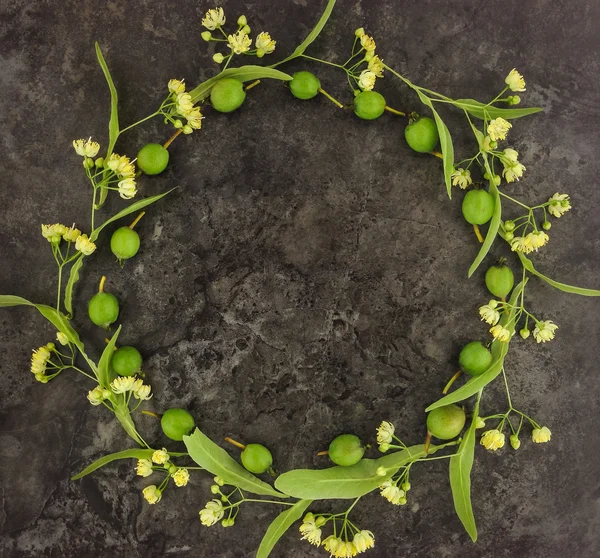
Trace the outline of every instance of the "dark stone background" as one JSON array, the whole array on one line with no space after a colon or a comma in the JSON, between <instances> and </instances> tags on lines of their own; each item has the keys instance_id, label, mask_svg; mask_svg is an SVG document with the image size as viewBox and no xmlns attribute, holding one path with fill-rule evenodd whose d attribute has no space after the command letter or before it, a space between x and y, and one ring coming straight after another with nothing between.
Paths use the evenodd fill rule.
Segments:
<instances>
[{"instance_id":1,"label":"dark stone background","mask_svg":"<svg viewBox=\"0 0 600 558\"><path fill-rule=\"evenodd\" d=\"M138 229L144 241L141 253L121 270L111 255L104 235L97 254L86 262L75 321L92 353L102 350L104 333L89 326L84 307L102 273L122 302L123 341L140 346L156 395L147 407L159 412L171 406L188 406L205 432L217 440L226 435L269 445L281 470L327 464L313 455L336 435L349 430L372 442L378 422L389 418L407 443L422 440L425 404L434 400L455 368L458 349L469 339L487 336L476 307L488 300L480 272L468 282L465 273L477 250L472 231L460 218L460 194L450 203L445 194L438 160L412 153L402 141L403 120L388 115L373 123L360 121L322 99L299 103L278 83L265 83L251 92L242 109L226 117L207 110L202 132L176 141L167 173L140 181L144 196L178 186L178 190L148 212ZM190 85L214 75L213 48L200 40L200 17L213 4L200 2L2 0L0 65L2 144L0 291L52 304L56 271L46 242L39 233L40 222L88 223L90 191L70 141L92 135L105 146L109 96L92 47L95 39L101 44L120 93L122 123L139 119L158 105L170 77L186 78ZM599 3L586 0L521 2L341 0L328 27L309 53L344 60L358 25L374 34L383 59L417 83L455 97L492 98L514 66L528 79L523 103L544 106L545 113L516 122L509 139L527 167L526 179L506 189L525 200L543 202L556 191L571 193L574 209L552 227L550 245L534 258L540 269L563 281L598 287L600 270L598 158ZM481 539L473 546L453 513L445 461L415 468L408 507L396 508L371 494L357 507L352 519L378 536L374 557L598 556L600 515L597 351L599 301L560 293L533 279L526 297L531 310L561 325L556 341L544 346L516 340L506 366L516 405L553 429L552 443L536 447L526 438L520 451L477 452L472 490ZM248 505L232 529L200 527L197 512L210 497L210 478L196 474L188 489L169 489L159 506L144 505L139 491L148 482L134 475L132 462L122 462L75 483L68 478L101 455L132 446L112 416L86 402L87 380L69 372L43 387L28 373L30 351L54 337L50 327L33 311L20 308L0 312L0 484L1 556L251 557L276 509ZM245 12L254 30L268 29L279 42L275 60L292 50L314 23L325 1L280 1L223 1L230 20ZM124 135L118 150L133 155L146 141L164 141L171 133L158 120ZM415 96L389 75L378 86L393 107L420 110ZM294 527L272 556L317 557L326 554L300 541ZM444 112L461 155L473 148L465 123L457 112ZM347 102L351 101L342 74L317 66L324 87ZM504 410L503 390L496 385L485 392L483 413ZM139 428L158 447L164 443L155 420L142 416ZM105 215L124 204L112 195ZM286 70L314 66L294 62Z\"/></svg>"}]
</instances>

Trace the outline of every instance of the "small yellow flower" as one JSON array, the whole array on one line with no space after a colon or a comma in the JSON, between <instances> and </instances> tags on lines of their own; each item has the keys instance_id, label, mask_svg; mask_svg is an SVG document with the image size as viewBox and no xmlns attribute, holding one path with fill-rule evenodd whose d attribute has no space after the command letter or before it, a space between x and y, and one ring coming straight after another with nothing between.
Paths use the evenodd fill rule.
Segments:
<instances>
[{"instance_id":1,"label":"small yellow flower","mask_svg":"<svg viewBox=\"0 0 600 558\"><path fill-rule=\"evenodd\" d=\"M63 234L63 239L68 242L72 242L76 241L79 236L81 235L81 231L74 226L67 228L65 232Z\"/></svg>"},{"instance_id":2,"label":"small yellow flower","mask_svg":"<svg viewBox=\"0 0 600 558\"><path fill-rule=\"evenodd\" d=\"M299 529L302 535L301 540L307 540L311 544L316 546L320 546L321 542L321 536L322 532L320 528L316 525L315 519L312 513L308 513L303 519L303 523L301 524Z\"/></svg>"},{"instance_id":3,"label":"small yellow flower","mask_svg":"<svg viewBox=\"0 0 600 558\"><path fill-rule=\"evenodd\" d=\"M471 174L468 169L458 168L451 174L452 180L452 186L458 186L462 189L466 189L472 182Z\"/></svg>"},{"instance_id":4,"label":"small yellow flower","mask_svg":"<svg viewBox=\"0 0 600 558\"><path fill-rule=\"evenodd\" d=\"M518 181L523 175L523 173L527 168L519 162L503 162L504 168L503 172L503 176L509 184L516 180Z\"/></svg>"},{"instance_id":5,"label":"small yellow flower","mask_svg":"<svg viewBox=\"0 0 600 558\"><path fill-rule=\"evenodd\" d=\"M174 482L177 487L183 487L187 485L190 477L188 470L185 468L178 468L176 472L172 476Z\"/></svg>"},{"instance_id":6,"label":"small yellow flower","mask_svg":"<svg viewBox=\"0 0 600 558\"><path fill-rule=\"evenodd\" d=\"M81 156L88 157L92 158L96 156L100 148L99 143L91 141L91 136L87 141L83 139L75 140L73 142L73 146L77 154Z\"/></svg>"},{"instance_id":7,"label":"small yellow flower","mask_svg":"<svg viewBox=\"0 0 600 558\"><path fill-rule=\"evenodd\" d=\"M224 514L224 510L222 502L215 499L210 501L206 504L205 508L199 512L200 518L201 523L205 526L211 526L216 524L223 518Z\"/></svg>"},{"instance_id":8,"label":"small yellow flower","mask_svg":"<svg viewBox=\"0 0 600 558\"><path fill-rule=\"evenodd\" d=\"M47 346L43 346L33 351L31 362L31 372L34 374L40 374L44 373L46 369L47 363L51 356L51 353Z\"/></svg>"},{"instance_id":9,"label":"small yellow flower","mask_svg":"<svg viewBox=\"0 0 600 558\"><path fill-rule=\"evenodd\" d=\"M551 432L546 426L541 428L535 428L532 433L532 441L535 443L545 443L551 441Z\"/></svg>"},{"instance_id":10,"label":"small yellow flower","mask_svg":"<svg viewBox=\"0 0 600 558\"><path fill-rule=\"evenodd\" d=\"M209 9L202 20L202 25L206 28L212 31L224 25L226 21L223 8L219 7L213 9Z\"/></svg>"},{"instance_id":11,"label":"small yellow flower","mask_svg":"<svg viewBox=\"0 0 600 558\"><path fill-rule=\"evenodd\" d=\"M370 36L366 34L363 34L360 38L361 46L368 52L374 52L376 49L376 43L374 39Z\"/></svg>"},{"instance_id":12,"label":"small yellow flower","mask_svg":"<svg viewBox=\"0 0 600 558\"><path fill-rule=\"evenodd\" d=\"M201 122L204 117L201 112L199 107L194 107L190 112L185 115L188 125L195 129L201 129Z\"/></svg>"},{"instance_id":13,"label":"small yellow flower","mask_svg":"<svg viewBox=\"0 0 600 558\"><path fill-rule=\"evenodd\" d=\"M363 91L370 91L374 88L376 80L376 74L368 70L363 70L359 76L358 85Z\"/></svg>"},{"instance_id":14,"label":"small yellow flower","mask_svg":"<svg viewBox=\"0 0 600 558\"><path fill-rule=\"evenodd\" d=\"M124 199L132 199L137 193L136 183L135 178L125 178L118 182L118 189L120 197Z\"/></svg>"},{"instance_id":15,"label":"small yellow flower","mask_svg":"<svg viewBox=\"0 0 600 558\"><path fill-rule=\"evenodd\" d=\"M518 160L518 152L515 150L511 148L506 148L503 152L503 153L502 157L507 160L513 162L517 162Z\"/></svg>"},{"instance_id":16,"label":"small yellow flower","mask_svg":"<svg viewBox=\"0 0 600 558\"><path fill-rule=\"evenodd\" d=\"M172 94L179 95L185 92L185 84L183 80L171 79L168 83L168 89Z\"/></svg>"},{"instance_id":17,"label":"small yellow flower","mask_svg":"<svg viewBox=\"0 0 600 558\"><path fill-rule=\"evenodd\" d=\"M568 194L563 194L555 193L549 200L548 211L553 217L559 218L571 209L570 198Z\"/></svg>"},{"instance_id":18,"label":"small yellow flower","mask_svg":"<svg viewBox=\"0 0 600 558\"><path fill-rule=\"evenodd\" d=\"M520 236L518 237L514 237L511 241L511 249L514 253L514 251L523 253L527 254L533 251L532 247L526 238Z\"/></svg>"},{"instance_id":19,"label":"small yellow flower","mask_svg":"<svg viewBox=\"0 0 600 558\"><path fill-rule=\"evenodd\" d=\"M554 339L555 332L559 327L550 320L546 321L542 321L536 322L536 325L533 331L533 335L537 343L543 343Z\"/></svg>"},{"instance_id":20,"label":"small yellow flower","mask_svg":"<svg viewBox=\"0 0 600 558\"><path fill-rule=\"evenodd\" d=\"M56 338L57 340L61 345L66 346L69 342L68 338L65 334L61 332L57 332Z\"/></svg>"},{"instance_id":21,"label":"small yellow flower","mask_svg":"<svg viewBox=\"0 0 600 558\"><path fill-rule=\"evenodd\" d=\"M139 400L148 400L152 398L151 390L151 386L142 384L142 385L136 387L134 391L134 397Z\"/></svg>"},{"instance_id":22,"label":"small yellow flower","mask_svg":"<svg viewBox=\"0 0 600 558\"><path fill-rule=\"evenodd\" d=\"M364 552L374 547L375 543L375 539L373 533L367 530L362 530L355 534L353 541L355 547L358 553Z\"/></svg>"},{"instance_id":23,"label":"small yellow flower","mask_svg":"<svg viewBox=\"0 0 600 558\"><path fill-rule=\"evenodd\" d=\"M86 234L82 234L76 239L75 244L75 248L86 256L91 255L96 249L95 243L90 240Z\"/></svg>"},{"instance_id":24,"label":"small yellow flower","mask_svg":"<svg viewBox=\"0 0 600 558\"><path fill-rule=\"evenodd\" d=\"M161 450L156 450L152 455L152 462L161 465L165 464L169 459L169 455L166 449L162 448Z\"/></svg>"},{"instance_id":25,"label":"small yellow flower","mask_svg":"<svg viewBox=\"0 0 600 558\"><path fill-rule=\"evenodd\" d=\"M511 334L509 330L499 324L494 326L489 330L495 339L501 342L507 342L511 339Z\"/></svg>"},{"instance_id":26,"label":"small yellow flower","mask_svg":"<svg viewBox=\"0 0 600 558\"><path fill-rule=\"evenodd\" d=\"M379 56L374 56L368 63L368 70L375 74L377 78L383 78L384 67L382 59L379 58Z\"/></svg>"},{"instance_id":27,"label":"small yellow flower","mask_svg":"<svg viewBox=\"0 0 600 558\"><path fill-rule=\"evenodd\" d=\"M505 435L497 429L495 429L484 432L481 438L480 443L487 449L491 451L495 451L503 447L505 443Z\"/></svg>"},{"instance_id":28,"label":"small yellow flower","mask_svg":"<svg viewBox=\"0 0 600 558\"><path fill-rule=\"evenodd\" d=\"M326 551L333 555L333 554L342 541L336 537L332 535L331 535L325 539L322 543Z\"/></svg>"},{"instance_id":29,"label":"small yellow flower","mask_svg":"<svg viewBox=\"0 0 600 558\"><path fill-rule=\"evenodd\" d=\"M241 54L249 51L251 46L252 42L247 33L244 33L242 29L234 35L228 35L228 45L231 50L236 54Z\"/></svg>"},{"instance_id":30,"label":"small yellow flower","mask_svg":"<svg viewBox=\"0 0 600 558\"><path fill-rule=\"evenodd\" d=\"M255 43L257 50L265 54L269 54L273 53L276 47L276 41L272 39L268 32L262 32L255 38Z\"/></svg>"},{"instance_id":31,"label":"small yellow flower","mask_svg":"<svg viewBox=\"0 0 600 558\"><path fill-rule=\"evenodd\" d=\"M56 223L51 225L41 225L42 235L45 239L46 238L49 242L57 244L61 242L62 237L68 230L66 226L61 224Z\"/></svg>"},{"instance_id":32,"label":"small yellow flower","mask_svg":"<svg viewBox=\"0 0 600 558\"><path fill-rule=\"evenodd\" d=\"M151 475L153 471L152 468L152 462L148 459L139 459L137 463L136 469L136 473L138 476L147 477Z\"/></svg>"},{"instance_id":33,"label":"small yellow flower","mask_svg":"<svg viewBox=\"0 0 600 558\"><path fill-rule=\"evenodd\" d=\"M125 393L133 390L135 384L136 378L131 376L125 377L118 377L111 382L110 385L111 390L116 393Z\"/></svg>"},{"instance_id":34,"label":"small yellow flower","mask_svg":"<svg viewBox=\"0 0 600 558\"><path fill-rule=\"evenodd\" d=\"M479 308L479 313L482 321L484 321L489 324L493 326L497 324L500 319L500 313L494 308L489 305L484 305Z\"/></svg>"},{"instance_id":35,"label":"small yellow flower","mask_svg":"<svg viewBox=\"0 0 600 558\"><path fill-rule=\"evenodd\" d=\"M549 236L543 231L536 231L530 233L526 235L525 239L525 243L530 247L530 251L537 251L541 247L543 247L549 240Z\"/></svg>"},{"instance_id":36,"label":"small yellow flower","mask_svg":"<svg viewBox=\"0 0 600 558\"><path fill-rule=\"evenodd\" d=\"M194 106L190 93L182 93L177 95L176 102L176 109L178 113L184 116L191 112Z\"/></svg>"},{"instance_id":37,"label":"small yellow flower","mask_svg":"<svg viewBox=\"0 0 600 558\"><path fill-rule=\"evenodd\" d=\"M113 153L110 157L107 163L108 168L111 170L121 178L131 178L135 176L135 166L130 160L127 156L123 155L123 156Z\"/></svg>"},{"instance_id":38,"label":"small yellow flower","mask_svg":"<svg viewBox=\"0 0 600 558\"><path fill-rule=\"evenodd\" d=\"M382 498L383 497L391 503L395 505L401 505L406 502L405 498L405 491L398 488L396 484L393 481L389 480L380 485L379 487Z\"/></svg>"},{"instance_id":39,"label":"small yellow flower","mask_svg":"<svg viewBox=\"0 0 600 558\"><path fill-rule=\"evenodd\" d=\"M149 504L157 504L161 500L162 494L160 490L154 485L150 485L143 489L143 495L146 500Z\"/></svg>"},{"instance_id":40,"label":"small yellow flower","mask_svg":"<svg viewBox=\"0 0 600 558\"><path fill-rule=\"evenodd\" d=\"M388 444L392 442L395 429L394 425L391 422L383 421L380 425L377 430L377 443L380 444L386 443Z\"/></svg>"},{"instance_id":41,"label":"small yellow flower","mask_svg":"<svg viewBox=\"0 0 600 558\"><path fill-rule=\"evenodd\" d=\"M491 140L494 141L500 140L504 140L509 130L513 126L509 122L504 119L499 117L490 121L487 128L487 131Z\"/></svg>"},{"instance_id":42,"label":"small yellow flower","mask_svg":"<svg viewBox=\"0 0 600 558\"><path fill-rule=\"evenodd\" d=\"M525 81L521 74L513 68L509 73L505 79L505 83L507 84L511 91L517 92L521 92L525 91Z\"/></svg>"},{"instance_id":43,"label":"small yellow flower","mask_svg":"<svg viewBox=\"0 0 600 558\"><path fill-rule=\"evenodd\" d=\"M87 397L90 403L95 406L101 405L105 398L104 391L99 385L92 390L88 392Z\"/></svg>"}]
</instances>

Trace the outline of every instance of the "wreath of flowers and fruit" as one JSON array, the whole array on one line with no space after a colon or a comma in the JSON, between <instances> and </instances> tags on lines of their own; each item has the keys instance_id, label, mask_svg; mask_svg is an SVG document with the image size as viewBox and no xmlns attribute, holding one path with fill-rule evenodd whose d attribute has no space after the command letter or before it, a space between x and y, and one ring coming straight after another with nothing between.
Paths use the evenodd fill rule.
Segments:
<instances>
[{"instance_id":1,"label":"wreath of flowers and fruit","mask_svg":"<svg viewBox=\"0 0 600 558\"><path fill-rule=\"evenodd\" d=\"M243 505L254 501L284 508L267 529L256 556L266 558L282 535L299 519L299 537L337 557L351 557L374 547L376 534L351 520L351 512L363 496L377 490L390 505L404 506L409 499L412 467L432 460L446 459L456 512L473 542L478 536L471 504L470 478L477 438L486 450L495 451L505 446L507 435L511 447L517 451L526 435L537 445L551 441L551 429L513 406L503 363L516 332L526 342L545 343L553 339L558 328L554 321L533 314L525 307L526 286L533 276L564 292L587 296L600 296L600 291L562 284L538 272L528 255L546 247L552 223L571 209L569 194L556 192L543 202L528 204L512 197L503 190L522 177L526 169L516 151L505 144L516 119L538 112L539 108L520 108L520 94L526 91L524 78L514 69L509 72L500 91L490 102L452 98L414 84L391 67L377 53L375 39L360 28L355 31L353 47L345 62L318 59L305 53L331 15L336 0L330 0L316 26L290 56L272 66L246 65L231 67L240 56L263 58L275 52L276 41L264 30L253 37L245 15L230 27L222 8L209 9L202 21L202 38L221 47L212 59L223 66L219 74L190 90L182 80L170 79L168 92L158 109L136 123L121 128L117 92L98 44L95 52L111 93L108 147L100 157L100 145L90 138L72 142L91 190L91 214L87 233L73 225L51 224L40 226L58 267L56 304L36 304L18 296L0 295L0 307L23 305L35 307L56 329L56 340L34 350L30 367L35 379L45 384L69 368L85 376L93 385L86 396L92 405L109 409L139 447L103 456L73 478L77 480L118 459L136 459L136 473L153 481L141 491L149 505L158 505L168 487L186 487L191 474L202 471L213 476L212 497L199 513L201 525L232 527ZM202 128L205 109L228 114L243 105L247 92L266 78L286 82L293 97L303 101L322 95L335 105L364 120L375 120L390 112L392 118L406 118L405 140L414 151L439 157L449 198L456 187L466 191L462 201L462 214L482 246L469 271L469 277L482 264L496 240L506 241L521 267L516 275L503 259L487 268L484 281L493 298L479 308L479 317L489 326L490 340L473 340L460 350L459 371L447 382L441 398L427 407L426 430L423 443L409 446L399 438L393 423L384 419L374 435L381 457L365 457L366 446L354 433L339 435L324 452L335 466L322 469L302 469L276 474L270 450L260 444L224 439L241 450L240 463L197 428L194 418L186 409L170 408L159 415L140 409L152 396L140 352L133 346L117 346L122 324L113 332L97 362L89 357L84 343L71 322L75 289L85 262L92 256L106 226L136 213L132 222L117 229L110 238L110 248L121 266L136 255L141 241L135 227L147 208L171 192L137 200L107 219L101 208L112 190L126 200L134 199L145 176L161 174L169 163L169 145L181 135L190 135ZM344 74L354 98L348 107L326 92L314 72L300 71L290 76L277 68L294 59L334 67ZM165 144L150 143L141 148L134 160L115 151L119 139L127 131L156 116L175 129ZM373 89L386 73L400 80L416 94L428 116L404 112L388 106L384 97ZM457 161L451 136L438 110L447 105L461 111L475 140L473 154ZM119 302L102 276L97 292L87 303L91 322L109 331L119 318ZM176 450L151 447L137 430L133 417L137 411L158 417L166 437L185 446ZM507 402L506 409L483 415L480 401L486 386L498 378L505 384ZM329 499L348 499L351 505L338 513L321 513L318 502ZM518 213L510 219L503 218L503 202L515 205ZM468 380L454 390L454 382L463 375Z\"/></svg>"}]
</instances>

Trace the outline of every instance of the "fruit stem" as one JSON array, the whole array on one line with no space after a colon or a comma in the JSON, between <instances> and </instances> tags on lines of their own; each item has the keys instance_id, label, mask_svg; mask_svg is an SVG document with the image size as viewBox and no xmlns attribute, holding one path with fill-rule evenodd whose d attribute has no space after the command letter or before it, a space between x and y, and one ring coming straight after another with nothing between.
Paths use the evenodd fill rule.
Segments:
<instances>
[{"instance_id":1,"label":"fruit stem","mask_svg":"<svg viewBox=\"0 0 600 558\"><path fill-rule=\"evenodd\" d=\"M224 440L233 445L243 450L247 447L246 446L236 441L229 437L225 437Z\"/></svg>"},{"instance_id":2,"label":"fruit stem","mask_svg":"<svg viewBox=\"0 0 600 558\"><path fill-rule=\"evenodd\" d=\"M318 92L322 94L332 102L339 108L344 108L344 106L338 101L324 90L325 89L320 88L319 87Z\"/></svg>"},{"instance_id":3,"label":"fruit stem","mask_svg":"<svg viewBox=\"0 0 600 558\"><path fill-rule=\"evenodd\" d=\"M148 415L156 418L159 419L161 418L161 416L157 414L150 411L145 410L141 410L142 414Z\"/></svg>"},{"instance_id":4,"label":"fruit stem","mask_svg":"<svg viewBox=\"0 0 600 558\"><path fill-rule=\"evenodd\" d=\"M482 243L484 242L484 239L482 235L478 225L476 224L473 225L473 226L475 234L479 242Z\"/></svg>"},{"instance_id":5,"label":"fruit stem","mask_svg":"<svg viewBox=\"0 0 600 558\"><path fill-rule=\"evenodd\" d=\"M435 151L431 151L430 154L441 159L443 159L443 157L442 153Z\"/></svg>"},{"instance_id":6,"label":"fruit stem","mask_svg":"<svg viewBox=\"0 0 600 558\"><path fill-rule=\"evenodd\" d=\"M100 293L104 292L104 285L106 280L106 276L102 276L100 281L99 286L98 292Z\"/></svg>"},{"instance_id":7,"label":"fruit stem","mask_svg":"<svg viewBox=\"0 0 600 558\"><path fill-rule=\"evenodd\" d=\"M183 131L180 127L163 145L163 148L167 149L171 144Z\"/></svg>"},{"instance_id":8,"label":"fruit stem","mask_svg":"<svg viewBox=\"0 0 600 558\"><path fill-rule=\"evenodd\" d=\"M260 84L262 82L258 79L256 80L245 87L246 92L247 91Z\"/></svg>"},{"instance_id":9,"label":"fruit stem","mask_svg":"<svg viewBox=\"0 0 600 558\"><path fill-rule=\"evenodd\" d=\"M428 431L424 446L424 453L426 457L428 454L429 448L431 443L432 433Z\"/></svg>"},{"instance_id":10,"label":"fruit stem","mask_svg":"<svg viewBox=\"0 0 600 558\"><path fill-rule=\"evenodd\" d=\"M136 225L142 218L145 214L147 212L143 211L142 211L129 226L129 228L133 230L133 229Z\"/></svg>"},{"instance_id":11,"label":"fruit stem","mask_svg":"<svg viewBox=\"0 0 600 558\"><path fill-rule=\"evenodd\" d=\"M447 394L450 388L455 381L462 375L462 371L459 370L448 382L444 388L442 392L443 395Z\"/></svg>"},{"instance_id":12,"label":"fruit stem","mask_svg":"<svg viewBox=\"0 0 600 558\"><path fill-rule=\"evenodd\" d=\"M328 455L329 453L329 451L327 450L325 451L321 451L317 453L317 456L321 456Z\"/></svg>"},{"instance_id":13,"label":"fruit stem","mask_svg":"<svg viewBox=\"0 0 600 558\"><path fill-rule=\"evenodd\" d=\"M405 113L392 108L386 105L384 108L387 111L393 114L401 116L407 116L407 114Z\"/></svg>"}]
</instances>

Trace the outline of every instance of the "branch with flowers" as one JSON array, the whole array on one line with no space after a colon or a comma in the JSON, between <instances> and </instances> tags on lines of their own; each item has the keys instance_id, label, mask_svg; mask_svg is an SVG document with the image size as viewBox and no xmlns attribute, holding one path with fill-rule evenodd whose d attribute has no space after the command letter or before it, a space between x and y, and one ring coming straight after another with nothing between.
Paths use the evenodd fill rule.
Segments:
<instances>
[{"instance_id":1,"label":"branch with flowers","mask_svg":"<svg viewBox=\"0 0 600 558\"><path fill-rule=\"evenodd\" d=\"M361 28L355 30L353 46L346 60L326 60L305 54L331 16L336 0L330 0L316 26L290 56L270 66L246 65L232 67L238 56L255 56L258 60L275 52L276 42L267 31L260 32L253 41L246 16L237 17L236 28L226 32L227 21L223 8L209 9L202 21L204 41L220 43L228 50L214 54L213 61L224 66L219 74L188 91L184 80L170 79L167 94L156 110L133 124L120 128L117 91L98 44L95 51L111 95L108 144L105 154L99 157L100 145L91 138L75 140L73 146L91 186L91 206L88 233L59 223L41 226L58 267L56 305L36 304L18 296L0 295L0 307L23 305L36 308L56 329L56 340L33 351L31 370L37 381L46 384L68 368L77 371L93 383L86 397L93 406L108 408L139 447L103 456L73 478L78 479L118 459L135 459L137 476L162 478L142 490L143 497L151 506L159 503L172 480L175 487L186 487L194 470L213 474L212 498L199 513L201 525L232 527L244 505L274 505L284 508L268 528L257 552L257 558L266 558L285 531L301 518L299 537L339 558L351 557L372 549L376 536L352 519L352 513L364 495L377 491L391 505L402 506L408 504L412 466L446 459L456 512L473 542L478 537L469 488L478 430L493 425L480 436L480 444L490 452L504 448L507 432L512 449L518 450L525 430L536 444L550 442L552 431L513 405L504 361L517 330L524 341L531 336L538 344L552 341L559 327L551 320L534 316L525 306L525 291L534 276L565 292L587 296L600 296L600 291L563 284L539 272L528 256L549 244L550 218L560 219L571 209L569 194L556 193L543 203L526 202L506 193L504 188L523 178L526 169L515 149L500 146L514 126L510 121L541 111L537 108L517 108L526 89L524 77L513 68L507 75L499 93L486 103L470 99L454 99L417 85L393 69L377 53L376 40ZM243 105L248 91L267 77L287 83L293 96L304 101L323 95L328 101L364 120L376 120L386 114L406 119L405 136L408 145L416 152L441 158L446 191L451 198L454 187L466 191L460 208L481 246L468 274L472 275L489 253L498 237L508 243L520 263L519 283L503 258L486 270L485 285L494 298L479 308L479 318L489 326L490 339L470 341L459 353L458 369L442 389L442 397L427 407L426 435L413 434L421 443L408 445L398 436L393 422L383 420L373 437L380 454L368 455L368 447L354 434L341 434L321 454L335 466L319 469L298 469L276 475L270 450L260 444L224 439L240 450L239 462L197 428L194 418L186 409L171 408L158 415L146 410L140 411L158 418L168 439L185 445L185 453L150 446L139 433L132 416L153 396L143 373L143 357L134 346L116 346L122 325L117 328L96 361L89 357L83 342L71 323L74 293L85 259L92 256L104 227L136 212L135 221L116 230L110 238L110 248L121 266L137 254L141 240L134 228L147 207L168 194L139 199L97 225L103 204L112 190L125 200L134 199L148 177L162 173L169 163L169 146L182 134L187 136L202 128L204 105L226 114ZM157 116L174 128L166 142L143 145L134 159L113 151L122 134ZM352 97L344 104L322 88L320 77L305 69L290 76L275 68L294 59L336 68L344 73ZM456 162L451 135L438 110L445 105L461 110L476 142L473 154ZM392 108L375 88L387 72L414 92L428 116ZM98 291L88 303L89 320L108 331L119 319L119 300L105 289L106 277L101 278ZM501 376L506 393L506 409L484 416L480 411L486 387ZM318 513L319 500L348 500L350 505L336 513ZM503 214L503 199L520 211L506 220ZM277 476L272 484L258 475ZM455 383L467 375L468 380L454 390ZM63 286L63 271L69 274Z\"/></svg>"}]
</instances>

